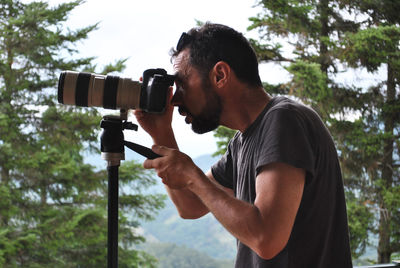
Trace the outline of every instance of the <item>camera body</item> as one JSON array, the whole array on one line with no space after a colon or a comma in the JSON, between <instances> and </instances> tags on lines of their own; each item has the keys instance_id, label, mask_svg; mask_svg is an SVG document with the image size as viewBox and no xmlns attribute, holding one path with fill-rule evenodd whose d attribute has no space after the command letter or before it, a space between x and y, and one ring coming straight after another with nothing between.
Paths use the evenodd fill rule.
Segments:
<instances>
[{"instance_id":1,"label":"camera body","mask_svg":"<svg viewBox=\"0 0 400 268\"><path fill-rule=\"evenodd\" d=\"M173 75L168 75L164 69L149 69L143 72L143 83L127 78L123 78L116 76L95 74L83 72L63 71L60 75L58 85L58 102L64 104L86 107L102 107L108 109L140 109L150 113L161 113L165 110L167 98L168 88L173 85L175 78Z\"/></svg>"}]
</instances>

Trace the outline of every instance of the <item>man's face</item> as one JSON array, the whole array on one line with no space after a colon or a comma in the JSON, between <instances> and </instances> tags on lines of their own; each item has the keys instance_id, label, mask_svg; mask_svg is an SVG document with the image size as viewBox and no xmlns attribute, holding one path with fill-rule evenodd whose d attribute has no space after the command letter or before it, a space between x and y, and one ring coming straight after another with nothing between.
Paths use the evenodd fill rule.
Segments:
<instances>
[{"instance_id":1,"label":"man's face","mask_svg":"<svg viewBox=\"0 0 400 268\"><path fill-rule=\"evenodd\" d=\"M187 49L181 52L174 60L174 69L176 73L176 91L172 99L172 103L174 106L178 106L178 111L182 116L186 116L185 121L192 124L192 129L195 133L202 134L213 130L217 128L219 124L221 111L221 101L219 96L215 92L209 80L209 77L202 77L196 68L195 68L189 64L189 50Z\"/></svg>"}]
</instances>

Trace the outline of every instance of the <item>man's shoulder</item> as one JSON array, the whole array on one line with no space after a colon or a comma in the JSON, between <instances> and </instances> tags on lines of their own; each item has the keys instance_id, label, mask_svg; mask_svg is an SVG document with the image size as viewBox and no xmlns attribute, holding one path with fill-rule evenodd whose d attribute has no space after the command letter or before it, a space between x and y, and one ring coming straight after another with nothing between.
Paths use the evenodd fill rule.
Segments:
<instances>
[{"instance_id":1,"label":"man's shoulder","mask_svg":"<svg viewBox=\"0 0 400 268\"><path fill-rule=\"evenodd\" d=\"M268 113L275 111L291 111L295 112L310 111L314 111L313 109L299 101L286 97L282 96L278 96L271 99L271 104L267 112Z\"/></svg>"},{"instance_id":2,"label":"man's shoulder","mask_svg":"<svg viewBox=\"0 0 400 268\"><path fill-rule=\"evenodd\" d=\"M316 111L309 106L299 101L286 97L279 96L272 99L272 102L269 108L264 117L264 120L268 120L268 118L275 117L287 117L295 119L299 119L303 122L307 122L312 125L316 124L316 126L320 126L324 124L323 123L321 118Z\"/></svg>"}]
</instances>

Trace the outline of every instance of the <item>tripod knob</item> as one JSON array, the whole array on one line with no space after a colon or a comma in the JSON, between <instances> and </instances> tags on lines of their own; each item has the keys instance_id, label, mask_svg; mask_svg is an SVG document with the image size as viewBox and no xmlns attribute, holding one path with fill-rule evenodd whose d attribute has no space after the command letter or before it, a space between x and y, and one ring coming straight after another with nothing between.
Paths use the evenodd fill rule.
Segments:
<instances>
[{"instance_id":1,"label":"tripod knob","mask_svg":"<svg viewBox=\"0 0 400 268\"><path fill-rule=\"evenodd\" d=\"M125 121L124 120L122 127L124 129L137 131L138 129L138 125L135 124L131 122Z\"/></svg>"}]
</instances>

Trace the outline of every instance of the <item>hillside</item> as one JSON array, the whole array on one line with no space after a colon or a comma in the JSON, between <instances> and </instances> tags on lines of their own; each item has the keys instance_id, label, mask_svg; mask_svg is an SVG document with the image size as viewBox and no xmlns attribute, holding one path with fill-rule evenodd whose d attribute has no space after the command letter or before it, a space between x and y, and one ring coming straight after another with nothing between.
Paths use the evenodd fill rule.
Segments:
<instances>
[{"instance_id":1,"label":"hillside","mask_svg":"<svg viewBox=\"0 0 400 268\"><path fill-rule=\"evenodd\" d=\"M211 214L209 214L197 220L184 220L180 218L172 202L168 198L165 208L161 210L155 220L150 222L144 222L141 224L142 230L148 242L155 243L172 243L180 246L184 246L188 248L197 250L210 256L217 259L234 259L236 252L236 239L228 233L217 221ZM193 160L201 169L206 170L215 162L215 158L206 155ZM165 193L164 187L161 182L151 191Z\"/></svg>"},{"instance_id":2,"label":"hillside","mask_svg":"<svg viewBox=\"0 0 400 268\"><path fill-rule=\"evenodd\" d=\"M235 265L233 260L217 260L212 258L206 254L197 251L189 248L185 246L179 246L175 244L167 243L147 243L142 249L158 259L159 263L158 268L177 268L175 267L183 268L231 268Z\"/></svg>"}]
</instances>

